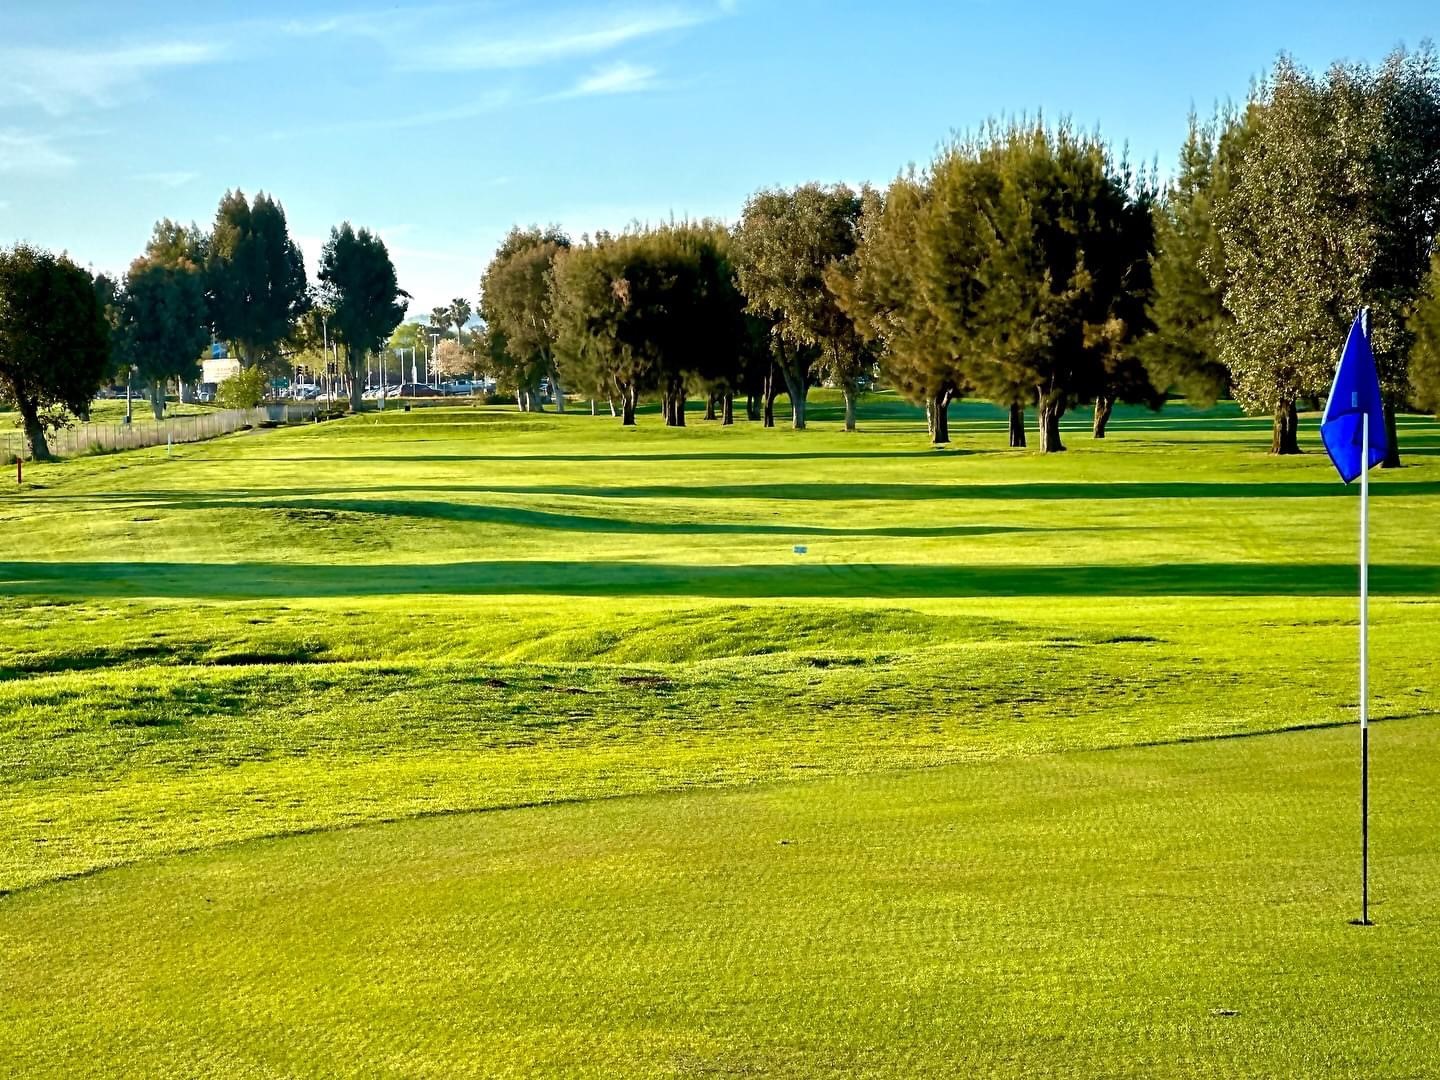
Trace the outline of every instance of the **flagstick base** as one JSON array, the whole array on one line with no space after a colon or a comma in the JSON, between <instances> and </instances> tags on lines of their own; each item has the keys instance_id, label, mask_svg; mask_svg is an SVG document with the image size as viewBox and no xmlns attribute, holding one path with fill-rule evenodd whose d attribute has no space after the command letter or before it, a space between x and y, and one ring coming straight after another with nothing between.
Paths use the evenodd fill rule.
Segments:
<instances>
[{"instance_id":1,"label":"flagstick base","mask_svg":"<svg viewBox=\"0 0 1440 1080\"><path fill-rule=\"evenodd\" d=\"M1349 921L1349 925L1356 926L1363 926L1367 927L1376 925L1373 921L1366 919L1354 919Z\"/></svg>"}]
</instances>

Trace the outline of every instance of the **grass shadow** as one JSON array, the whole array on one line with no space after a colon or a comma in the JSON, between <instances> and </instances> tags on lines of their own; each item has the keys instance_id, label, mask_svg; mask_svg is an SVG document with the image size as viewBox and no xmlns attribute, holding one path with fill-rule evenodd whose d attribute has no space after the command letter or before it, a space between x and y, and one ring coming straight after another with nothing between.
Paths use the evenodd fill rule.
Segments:
<instances>
[{"instance_id":1,"label":"grass shadow","mask_svg":"<svg viewBox=\"0 0 1440 1080\"><path fill-rule=\"evenodd\" d=\"M772 564L700 565L631 562L479 561L423 565L297 565L278 563L0 562L0 590L14 596L153 597L209 599L347 596L376 597L431 593L467 595L545 594L579 596L651 595L744 598L789 597L840 597L891 598L1058 596L1113 597L1180 596L1351 596L1356 590L1356 568L1349 564L1240 563L1177 563L1142 565L1014 566L836 563L797 559ZM1440 565L1379 565L1371 567L1371 591L1378 595L1416 595L1440 593Z\"/></svg>"}]
</instances>

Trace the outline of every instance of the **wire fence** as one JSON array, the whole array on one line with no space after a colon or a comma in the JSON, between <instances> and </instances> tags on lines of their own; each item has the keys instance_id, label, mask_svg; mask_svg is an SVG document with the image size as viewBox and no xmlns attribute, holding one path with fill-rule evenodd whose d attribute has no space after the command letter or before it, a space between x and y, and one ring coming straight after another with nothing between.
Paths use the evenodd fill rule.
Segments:
<instances>
[{"instance_id":1,"label":"wire fence","mask_svg":"<svg viewBox=\"0 0 1440 1080\"><path fill-rule=\"evenodd\" d=\"M157 421L135 421L131 423L84 423L50 432L47 441L51 454L60 458L183 443L194 443L249 428L314 420L318 406L312 402L266 404L252 409L217 410L198 414L172 417ZM0 462L11 463L26 453L23 431L0 432Z\"/></svg>"}]
</instances>

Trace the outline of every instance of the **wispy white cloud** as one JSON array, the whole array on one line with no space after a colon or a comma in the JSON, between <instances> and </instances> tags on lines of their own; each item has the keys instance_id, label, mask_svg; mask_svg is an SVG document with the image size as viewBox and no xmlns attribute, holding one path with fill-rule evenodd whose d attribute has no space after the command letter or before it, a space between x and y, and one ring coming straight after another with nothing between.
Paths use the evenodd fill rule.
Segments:
<instances>
[{"instance_id":1,"label":"wispy white cloud","mask_svg":"<svg viewBox=\"0 0 1440 1080\"><path fill-rule=\"evenodd\" d=\"M410 6L402 8L346 11L320 15L290 17L264 23L263 27L291 37L315 37L350 36L389 41L396 35L416 30L424 23L446 16L453 16L469 10L476 5L448 3Z\"/></svg>"},{"instance_id":2,"label":"wispy white cloud","mask_svg":"<svg viewBox=\"0 0 1440 1080\"><path fill-rule=\"evenodd\" d=\"M630 93L651 89L656 85L656 70L651 67L640 66L625 62L618 62L598 69L578 81L572 89L556 96L563 97L573 97Z\"/></svg>"},{"instance_id":3,"label":"wispy white cloud","mask_svg":"<svg viewBox=\"0 0 1440 1080\"><path fill-rule=\"evenodd\" d=\"M414 129L450 124L496 112L513 101L513 94L507 88L490 92L475 100L444 109L389 116L373 117L309 127L280 129L270 133L270 138L277 140L332 137L336 135Z\"/></svg>"},{"instance_id":4,"label":"wispy white cloud","mask_svg":"<svg viewBox=\"0 0 1440 1080\"><path fill-rule=\"evenodd\" d=\"M711 20L724 12L717 8L662 7L546 17L526 24L487 28L454 41L434 43L402 61L401 66L417 70L485 70L521 68L600 54L645 38L690 28Z\"/></svg>"},{"instance_id":5,"label":"wispy white cloud","mask_svg":"<svg viewBox=\"0 0 1440 1080\"><path fill-rule=\"evenodd\" d=\"M9 129L0 131L0 174L47 176L68 172L77 164L75 158L57 147L50 136Z\"/></svg>"},{"instance_id":6,"label":"wispy white cloud","mask_svg":"<svg viewBox=\"0 0 1440 1080\"><path fill-rule=\"evenodd\" d=\"M169 40L98 48L57 48L44 46L0 47L0 104L24 103L36 106L53 116L65 115L81 105L110 106L142 87L147 77L162 70L194 66L218 56L218 47L202 41Z\"/></svg>"},{"instance_id":7,"label":"wispy white cloud","mask_svg":"<svg viewBox=\"0 0 1440 1080\"><path fill-rule=\"evenodd\" d=\"M170 189L176 189L186 185L199 178L200 173L193 171L159 171L139 174L134 179L155 184Z\"/></svg>"}]
</instances>

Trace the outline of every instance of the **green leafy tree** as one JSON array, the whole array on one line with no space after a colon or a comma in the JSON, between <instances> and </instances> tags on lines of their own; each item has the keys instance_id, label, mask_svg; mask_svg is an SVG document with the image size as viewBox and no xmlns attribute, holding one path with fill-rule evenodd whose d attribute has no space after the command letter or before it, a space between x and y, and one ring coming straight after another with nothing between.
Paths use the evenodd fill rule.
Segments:
<instances>
[{"instance_id":1,"label":"green leafy tree","mask_svg":"<svg viewBox=\"0 0 1440 1080\"><path fill-rule=\"evenodd\" d=\"M123 304L124 298L122 283L107 275L102 274L95 276L95 289L109 333L110 345L110 367L105 377L106 381L124 385L126 392L126 424L131 420L131 391L134 372L133 358L130 353L125 333Z\"/></svg>"},{"instance_id":2,"label":"green leafy tree","mask_svg":"<svg viewBox=\"0 0 1440 1080\"><path fill-rule=\"evenodd\" d=\"M922 225L915 230L911 272L926 316L907 320L921 332L917 374L926 386L943 385L938 373L1012 408L1012 437L1024 396L1036 401L1042 452L1063 450L1058 423L1068 408L1095 401L1098 435L1115 399L1156 401L1137 355L1137 341L1147 328L1144 309L1149 289L1150 224L1147 186L1112 161L1107 147L1097 138L1080 134L1063 124L1051 129L1038 122L988 127L979 137L946 147L931 168L928 202L920 205Z\"/></svg>"},{"instance_id":3,"label":"green leafy tree","mask_svg":"<svg viewBox=\"0 0 1440 1080\"><path fill-rule=\"evenodd\" d=\"M195 381L200 376L200 357L210 343L204 269L204 241L198 230L165 219L156 224L145 253L131 264L124 283L120 308L120 352L148 388L155 419L164 418L167 386L170 380Z\"/></svg>"},{"instance_id":4,"label":"green leafy tree","mask_svg":"<svg viewBox=\"0 0 1440 1080\"><path fill-rule=\"evenodd\" d=\"M1233 318L1223 324L1219 337L1221 358L1233 372L1237 398L1248 411L1273 413L1272 453L1298 453L1297 414L1299 404L1322 399L1328 389L1338 350L1358 309L1371 308L1372 345L1381 371L1390 449L1385 465L1400 464L1393 412L1410 389L1405 367L1411 344L1405 316L1419 296L1440 217L1440 78L1434 53L1428 48L1414 55L1397 50L1378 68L1338 64L1319 77L1283 57L1252 98L1254 129L1246 139L1237 184L1216 209L1225 265L1224 297Z\"/></svg>"},{"instance_id":5,"label":"green leafy tree","mask_svg":"<svg viewBox=\"0 0 1440 1080\"><path fill-rule=\"evenodd\" d=\"M83 416L110 369L110 330L92 277L67 258L21 244L0 251L0 396L14 404L20 414L28 453L34 460L48 460L51 456L46 439L46 424L55 422L44 410L59 408Z\"/></svg>"},{"instance_id":6,"label":"green leafy tree","mask_svg":"<svg viewBox=\"0 0 1440 1080\"><path fill-rule=\"evenodd\" d=\"M584 392L620 399L623 424L633 424L639 395L659 391L666 425L684 425L686 392L713 386L736 371L743 344L743 303L729 265L727 229L715 222L680 222L648 230L637 229L618 235L603 234L557 255L553 266L551 312L561 370Z\"/></svg>"},{"instance_id":7,"label":"green leafy tree","mask_svg":"<svg viewBox=\"0 0 1440 1080\"><path fill-rule=\"evenodd\" d=\"M416 321L407 321L401 323L392 333L388 341L388 347L394 356L396 365L400 366L400 381L410 381L412 364L418 364L417 358L426 357L432 346L431 335L435 332L432 326Z\"/></svg>"},{"instance_id":8,"label":"green leafy tree","mask_svg":"<svg viewBox=\"0 0 1440 1080\"><path fill-rule=\"evenodd\" d=\"M1154 209L1155 251L1152 261L1154 290L1148 313L1154 329L1142 343L1144 358L1156 388L1162 392L1177 389L1194 402L1210 405L1229 390L1230 372L1220 358L1219 335L1230 314L1224 303L1224 251L1216 225L1214 208L1233 188L1248 128L1244 114L1221 113L1204 126L1192 115L1177 174Z\"/></svg>"},{"instance_id":9,"label":"green leafy tree","mask_svg":"<svg viewBox=\"0 0 1440 1080\"><path fill-rule=\"evenodd\" d=\"M321 255L319 275L323 300L334 313L330 325L331 337L344 348L350 381L351 409L360 411L364 376L368 357L382 347L404 317L409 294L399 288L396 272L383 241L365 227L356 231L348 221L333 229Z\"/></svg>"},{"instance_id":10,"label":"green leafy tree","mask_svg":"<svg viewBox=\"0 0 1440 1080\"><path fill-rule=\"evenodd\" d=\"M554 352L568 379L580 392L619 401L622 425L634 426L639 395L653 388L658 378L654 356L637 347L628 331L633 294L626 273L640 238L632 234L611 235L602 233L577 245L554 252L548 309ZM491 313L492 293L482 285L481 307L486 320L491 356L504 371L513 371L517 358L535 358L535 351L508 342L505 325ZM517 383L528 376L524 371L510 377Z\"/></svg>"},{"instance_id":11,"label":"green leafy tree","mask_svg":"<svg viewBox=\"0 0 1440 1080\"><path fill-rule=\"evenodd\" d=\"M1165 398L1147 367L1143 347L1154 328L1148 312L1154 296L1153 276L1155 183L1153 177L1135 177L1122 165L1119 176L1129 194L1111 227L1111 240L1086 257L1097 285L1103 310L1089 319L1083 334L1084 347L1100 362L1100 377L1094 393L1092 435L1098 439L1104 438L1114 405L1121 401L1160 410Z\"/></svg>"},{"instance_id":12,"label":"green leafy tree","mask_svg":"<svg viewBox=\"0 0 1440 1080\"><path fill-rule=\"evenodd\" d=\"M219 205L207 246L207 274L212 326L217 338L230 342L246 366L264 365L278 371L284 367L281 345L291 338L296 325L311 303L302 254L290 237L283 206L262 191L249 203L242 191L226 192Z\"/></svg>"},{"instance_id":13,"label":"green leafy tree","mask_svg":"<svg viewBox=\"0 0 1440 1080\"><path fill-rule=\"evenodd\" d=\"M270 378L262 367L255 366L242 369L219 384L216 394L217 404L227 409L248 409L255 408L263 401L269 386Z\"/></svg>"},{"instance_id":14,"label":"green leafy tree","mask_svg":"<svg viewBox=\"0 0 1440 1080\"><path fill-rule=\"evenodd\" d=\"M1440 250L1432 256L1430 269L1425 285L1411 310L1407 325L1413 341L1409 364L1409 374L1414 400L1417 405L1440 416Z\"/></svg>"},{"instance_id":15,"label":"green leafy tree","mask_svg":"<svg viewBox=\"0 0 1440 1080\"><path fill-rule=\"evenodd\" d=\"M886 380L908 400L926 409L929 432L935 444L948 443L948 405L968 379L956 346L964 341L944 332L927 291L932 282L964 283L973 280L979 256L977 226L961 224L976 205L973 200L959 200L939 223L934 208L938 174L943 170L974 170L972 159L947 156L934 165L929 183L911 173L898 177L884 194L866 192L858 228L860 240L845 276L835 280L838 301L875 352ZM922 273L921 257L942 263L932 273ZM1023 419L1019 431L1020 446L1024 438Z\"/></svg>"},{"instance_id":16,"label":"green leafy tree","mask_svg":"<svg viewBox=\"0 0 1440 1080\"><path fill-rule=\"evenodd\" d=\"M659 361L662 373L662 403L667 425L685 425L685 400L690 391L705 394L713 417L713 394L734 383L740 370L746 328L744 296L739 292L733 261L734 244L731 232L714 221L672 223L652 231L647 238L654 277L650 281L653 332L659 339Z\"/></svg>"},{"instance_id":17,"label":"green leafy tree","mask_svg":"<svg viewBox=\"0 0 1440 1080\"><path fill-rule=\"evenodd\" d=\"M1001 400L1028 386L1036 401L1040 450L1047 453L1063 450L1058 422L1067 410L1089 401L1113 400L1118 393L1140 389L1140 379L1117 377L1117 361L1126 359L1143 330L1143 304L1148 298L1148 205L1138 204L1124 169L1116 169L1103 142L1062 125L1051 130L1036 122L991 131L977 149L981 165L994 176L980 191L980 209L989 226L980 232L982 248L972 295L959 310L966 312L978 344L966 365L971 383L989 398ZM1154 396L1146 384L1143 396Z\"/></svg>"},{"instance_id":18,"label":"green leafy tree","mask_svg":"<svg viewBox=\"0 0 1440 1080\"><path fill-rule=\"evenodd\" d=\"M555 350L556 331L553 323L551 297L551 271L557 256L571 247L570 239L557 227L513 228L502 242L485 271L481 281L480 312L487 325L497 329L505 350L501 357L504 381L516 388L521 407L540 411L538 384L545 379L551 380L558 411L564 410L564 395L559 386L561 376Z\"/></svg>"},{"instance_id":19,"label":"green leafy tree","mask_svg":"<svg viewBox=\"0 0 1440 1080\"><path fill-rule=\"evenodd\" d=\"M846 430L854 430L856 381L868 365L861 337L835 291L844 288L845 271L839 265L855 252L863 198L845 185L827 187L812 183L789 190L762 191L749 198L736 231L736 272L750 312L774 319L778 361L792 405L792 426L805 428L805 408L812 367L817 365L841 387L846 399Z\"/></svg>"}]
</instances>

